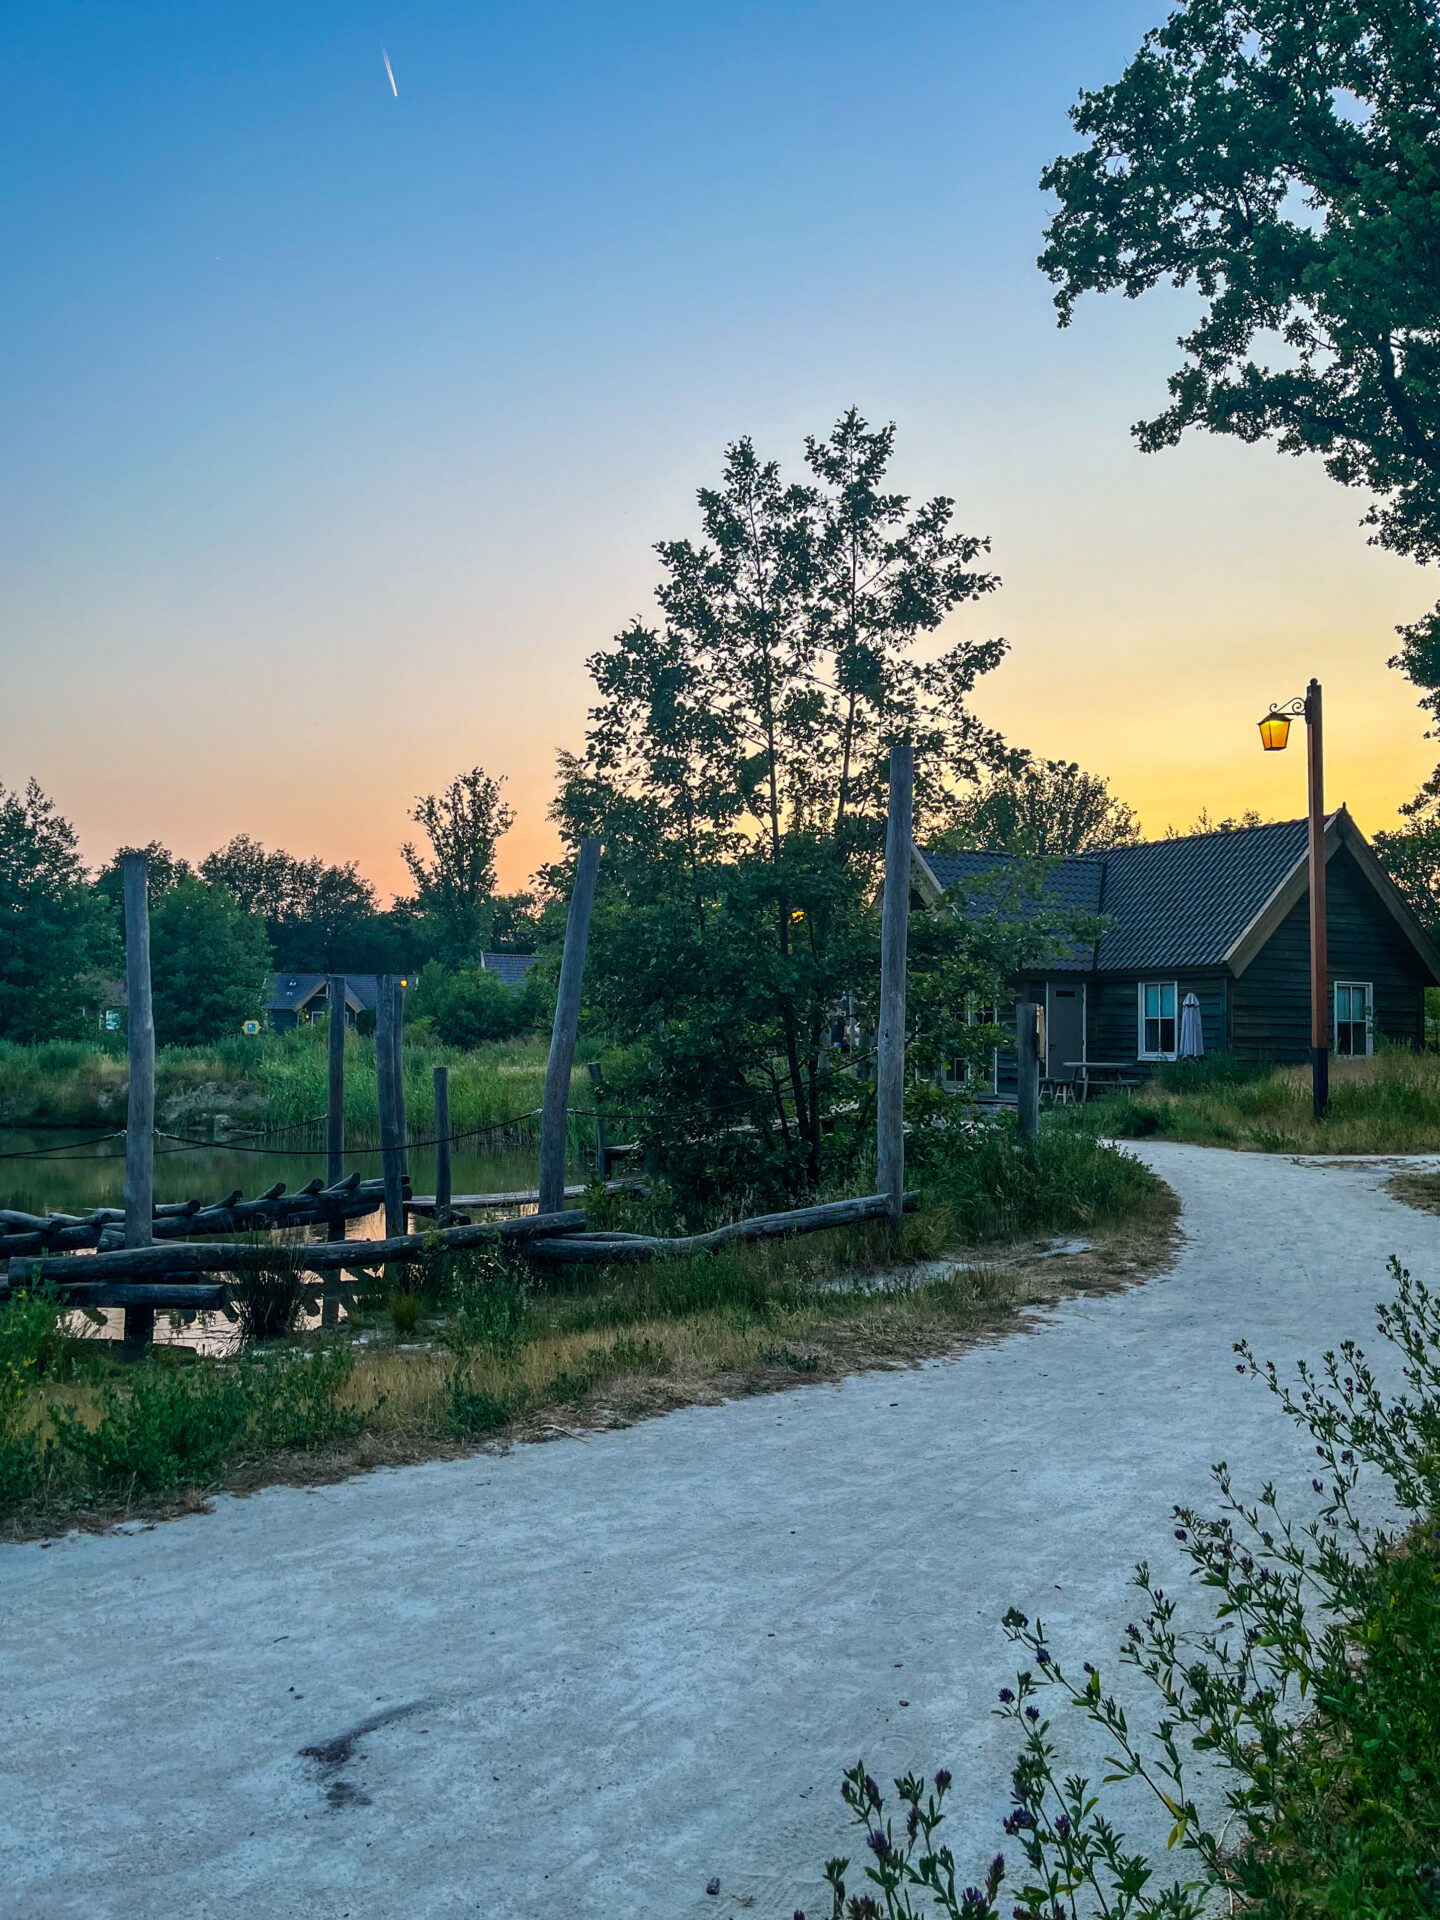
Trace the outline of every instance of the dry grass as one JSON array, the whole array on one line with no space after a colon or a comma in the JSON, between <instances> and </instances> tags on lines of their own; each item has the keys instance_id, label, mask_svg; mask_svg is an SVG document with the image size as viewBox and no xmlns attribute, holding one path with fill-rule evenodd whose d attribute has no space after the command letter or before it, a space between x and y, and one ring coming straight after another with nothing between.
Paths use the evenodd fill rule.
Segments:
<instances>
[{"instance_id":1,"label":"dry grass","mask_svg":"<svg viewBox=\"0 0 1440 1920\"><path fill-rule=\"evenodd\" d=\"M1278 1067L1257 1078L1175 1090L1154 1083L1132 1097L1114 1095L1086 1110L1086 1123L1125 1136L1153 1135L1162 1138L1255 1151L1374 1154L1421 1152L1440 1149L1440 1054L1413 1054L1397 1048L1362 1059L1332 1059L1330 1112L1318 1126L1313 1117L1309 1066Z\"/></svg>"},{"instance_id":2,"label":"dry grass","mask_svg":"<svg viewBox=\"0 0 1440 1920\"><path fill-rule=\"evenodd\" d=\"M1025 1313L1078 1294L1120 1290L1163 1270L1174 1255L1178 1204L1163 1187L1145 1215L1088 1237L1088 1252L1050 1258L1050 1238L936 1254L936 1220L909 1221L911 1263L887 1267L878 1260L864 1279L837 1278L835 1256L813 1242L764 1250L778 1300L757 1313L733 1309L631 1316L618 1304L619 1326L570 1329L552 1323L575 1311L575 1299L541 1297L531 1334L510 1355L482 1347L457 1355L422 1334L413 1345L386 1333L369 1333L340 1397L365 1423L359 1437L306 1451L245 1459L225 1475L221 1488L240 1495L269 1484L326 1484L378 1466L406 1465L589 1430L620 1427L681 1407L829 1383L866 1370L908 1368L1034 1324ZM203 1508L208 1495L189 1489L164 1498L67 1514L66 1522L98 1530L124 1519L173 1517ZM452 1381L461 1366L467 1387L517 1411L491 1432L463 1437L451 1429ZM83 1384L56 1384L35 1412L57 1404L88 1413L96 1390ZM16 1519L11 1538L54 1532L54 1515ZM635 1285L633 1270L606 1283L621 1292ZM593 1287L584 1297L586 1312L598 1305Z\"/></svg>"},{"instance_id":3,"label":"dry grass","mask_svg":"<svg viewBox=\"0 0 1440 1920\"><path fill-rule=\"evenodd\" d=\"M1387 1181L1387 1190L1395 1199L1418 1210L1433 1214L1440 1214L1440 1172L1428 1173L1400 1172Z\"/></svg>"}]
</instances>

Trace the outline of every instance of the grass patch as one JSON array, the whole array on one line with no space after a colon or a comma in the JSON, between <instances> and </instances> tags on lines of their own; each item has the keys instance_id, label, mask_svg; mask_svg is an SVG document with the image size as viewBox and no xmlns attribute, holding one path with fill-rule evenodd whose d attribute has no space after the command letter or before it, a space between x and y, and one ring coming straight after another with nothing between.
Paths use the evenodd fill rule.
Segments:
<instances>
[{"instance_id":1,"label":"grass patch","mask_svg":"<svg viewBox=\"0 0 1440 1920\"><path fill-rule=\"evenodd\" d=\"M379 1280L341 1333L287 1337L290 1294L258 1283L248 1309L250 1339L233 1360L196 1359L186 1350L158 1346L144 1362L122 1367L97 1343L59 1332L54 1301L19 1300L0 1310L0 1517L17 1533L49 1530L69 1517L111 1518L138 1505L163 1508L199 1491L276 1479L329 1477L387 1460L422 1458L499 1434L535 1437L558 1426L622 1424L672 1407L832 1379L867 1368L908 1365L1012 1324L1020 1307L1070 1291L1127 1284L1167 1252L1176 1206L1168 1191L1131 1157L1055 1125L1030 1149L1005 1125L930 1141L921 1162L926 1202L896 1237L885 1222L635 1266L537 1273L499 1253L473 1252L428 1261L412 1291ZM1039 1259L1049 1235L1079 1227L1096 1235L1090 1251L1067 1260ZM664 1207L664 1198L632 1204L628 1226Z\"/></svg>"},{"instance_id":2,"label":"grass patch","mask_svg":"<svg viewBox=\"0 0 1440 1920\"><path fill-rule=\"evenodd\" d=\"M1313 1117L1309 1067L1277 1067L1251 1077L1186 1075L1173 1072L1133 1095L1111 1094L1073 1113L1075 1128L1121 1138L1155 1137L1255 1151L1298 1153L1400 1153L1440 1149L1440 1054L1416 1054L1397 1049L1356 1060L1332 1060L1330 1112L1318 1126Z\"/></svg>"},{"instance_id":3,"label":"grass patch","mask_svg":"<svg viewBox=\"0 0 1440 1920\"><path fill-rule=\"evenodd\" d=\"M1394 1176L1386 1183L1388 1191L1398 1200L1421 1211L1440 1215L1440 1173L1402 1173Z\"/></svg>"},{"instance_id":4,"label":"grass patch","mask_svg":"<svg viewBox=\"0 0 1440 1920\"><path fill-rule=\"evenodd\" d=\"M298 1146L308 1142L301 1123L322 1121L326 1106L326 1028L319 1024L283 1034L236 1035L208 1047L165 1047L156 1052L157 1108L163 1125L179 1130L207 1126L214 1114L225 1111L237 1124L293 1129ZM29 1047L0 1041L0 1124L16 1127L98 1127L123 1124L128 1081L124 1048L54 1041ZM449 1066L452 1124L458 1132L494 1125L540 1106L547 1047L539 1038L497 1042L466 1051L444 1047L425 1033L407 1035L405 1054L406 1103L413 1133L428 1133L435 1065ZM346 1140L355 1148L377 1145L377 1097L374 1038L346 1034ZM526 1120L495 1140L528 1140L538 1124Z\"/></svg>"}]
</instances>

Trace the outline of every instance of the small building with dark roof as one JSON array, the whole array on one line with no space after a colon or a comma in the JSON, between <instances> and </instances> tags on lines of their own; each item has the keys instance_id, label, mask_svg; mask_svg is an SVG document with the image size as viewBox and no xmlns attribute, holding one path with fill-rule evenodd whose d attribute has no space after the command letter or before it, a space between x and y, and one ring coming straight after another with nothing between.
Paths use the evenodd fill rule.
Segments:
<instances>
[{"instance_id":1,"label":"small building with dark roof","mask_svg":"<svg viewBox=\"0 0 1440 1920\"><path fill-rule=\"evenodd\" d=\"M495 974L502 984L511 988L518 988L537 961L538 956L534 954L496 953L482 953L481 964L483 970Z\"/></svg>"},{"instance_id":2,"label":"small building with dark roof","mask_svg":"<svg viewBox=\"0 0 1440 1920\"><path fill-rule=\"evenodd\" d=\"M1308 826L1304 819L1145 843L1056 861L1045 881L1045 905L1101 916L1111 923L1097 941L1028 966L1014 981L1016 998L1033 999L1044 1013L1042 1073L1057 1085L1073 1080L1076 1062L1141 1077L1178 1053L1181 1008L1188 992L1197 995L1206 1052L1225 1052L1248 1064L1303 1062L1310 1057ZM1368 1054L1380 1042L1417 1048L1424 1043L1424 990L1440 983L1440 954L1394 886L1343 806L1326 823L1328 1026L1336 1055ZM916 850L912 867L915 890L926 905L954 902L961 911L977 911L977 883L988 881L1010 857L999 852ZM991 1090L1006 1092L1003 1058Z\"/></svg>"},{"instance_id":3,"label":"small building with dark roof","mask_svg":"<svg viewBox=\"0 0 1440 1920\"><path fill-rule=\"evenodd\" d=\"M284 1032L329 1014L328 975L312 973L290 973L269 976L265 1010L273 1031ZM345 975L347 1024L354 1027L361 1012L375 1010L378 994L378 975Z\"/></svg>"},{"instance_id":4,"label":"small building with dark roof","mask_svg":"<svg viewBox=\"0 0 1440 1920\"><path fill-rule=\"evenodd\" d=\"M270 976L267 987L266 1013L273 1031L284 1032L328 1015L328 977L317 973L283 973ZM378 996L378 976L373 974L345 974L347 1023L353 1027L362 1012L374 1012ZM502 984L513 990L520 986L529 970L536 964L537 955L481 954L481 969L495 974ZM403 986L409 976L401 976Z\"/></svg>"}]
</instances>

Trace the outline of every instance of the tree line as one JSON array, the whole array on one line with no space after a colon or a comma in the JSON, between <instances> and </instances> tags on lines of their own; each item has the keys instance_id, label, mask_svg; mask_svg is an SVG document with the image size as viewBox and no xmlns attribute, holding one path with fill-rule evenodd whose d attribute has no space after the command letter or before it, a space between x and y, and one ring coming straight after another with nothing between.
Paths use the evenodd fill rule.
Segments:
<instances>
[{"instance_id":1,"label":"tree line","mask_svg":"<svg viewBox=\"0 0 1440 1920\"><path fill-rule=\"evenodd\" d=\"M501 798L501 783L476 768L416 802L411 814L425 838L401 849L415 889L386 906L355 864L297 858L240 834L193 866L155 840L143 848L117 848L109 862L92 875L81 860L74 828L33 779L21 790L0 789L0 920L7 932L0 954L0 1037L25 1043L95 1032L123 974L122 857L129 851L147 854L156 1034L163 1044L200 1044L233 1032L262 1013L271 972L412 973L435 1025L457 1031L460 1043L502 1036L535 1017L533 996L516 998L478 970L481 952L535 952L545 908L534 893L497 894L494 852L514 816Z\"/></svg>"}]
</instances>

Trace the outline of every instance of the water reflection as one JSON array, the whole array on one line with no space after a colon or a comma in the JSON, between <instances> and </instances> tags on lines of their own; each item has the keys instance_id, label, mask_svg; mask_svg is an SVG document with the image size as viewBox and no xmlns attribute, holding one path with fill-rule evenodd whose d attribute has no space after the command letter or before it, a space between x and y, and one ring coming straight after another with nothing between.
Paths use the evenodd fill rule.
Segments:
<instances>
[{"instance_id":1,"label":"water reflection","mask_svg":"<svg viewBox=\"0 0 1440 1920\"><path fill-rule=\"evenodd\" d=\"M39 1214L54 1212L85 1214L98 1207L123 1205L124 1139L105 1140L92 1133L0 1128L0 1156L43 1153L44 1157L0 1158L0 1207ZM248 1199L281 1180L294 1193L326 1169L323 1149L263 1151L207 1143L183 1147L161 1140L156 1149L154 1184L156 1202L216 1201L239 1187ZM538 1178L538 1145L489 1148L479 1141L457 1142L452 1155L452 1190L456 1195L533 1190ZM157 1315L156 1341L176 1340L205 1352L232 1352L236 1343L232 1326L220 1314L202 1316L181 1330L162 1312ZM434 1193L435 1149L417 1146L409 1155L411 1186L416 1194ZM104 1330L77 1314L75 1332L118 1339L123 1329L123 1312L106 1311ZM383 1210L348 1222L347 1235L355 1240L383 1236ZM380 1154L366 1150L346 1157L346 1172L359 1171L366 1179L380 1176ZM584 1182L590 1169L575 1161L567 1171L567 1182Z\"/></svg>"}]
</instances>

